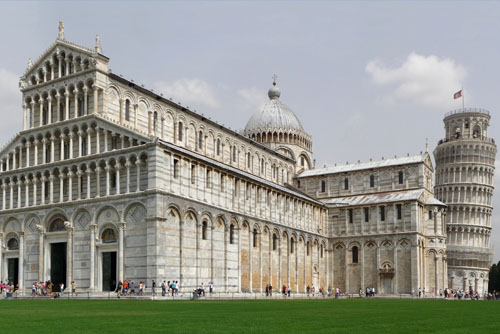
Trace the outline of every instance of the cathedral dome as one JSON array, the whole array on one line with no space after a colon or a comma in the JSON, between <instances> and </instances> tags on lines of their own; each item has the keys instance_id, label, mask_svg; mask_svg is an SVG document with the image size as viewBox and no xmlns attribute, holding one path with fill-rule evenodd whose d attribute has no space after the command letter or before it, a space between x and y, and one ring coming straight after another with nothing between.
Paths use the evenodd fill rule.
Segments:
<instances>
[{"instance_id":1,"label":"cathedral dome","mask_svg":"<svg viewBox=\"0 0 500 334\"><path fill-rule=\"evenodd\" d=\"M244 134L248 136L253 134L271 131L288 132L298 132L303 133L305 132L301 123L293 111L279 100L280 95L280 91L275 82L273 82L273 86L269 89L268 94L270 100L266 103L255 113L252 116L248 122L244 130Z\"/></svg>"}]
</instances>

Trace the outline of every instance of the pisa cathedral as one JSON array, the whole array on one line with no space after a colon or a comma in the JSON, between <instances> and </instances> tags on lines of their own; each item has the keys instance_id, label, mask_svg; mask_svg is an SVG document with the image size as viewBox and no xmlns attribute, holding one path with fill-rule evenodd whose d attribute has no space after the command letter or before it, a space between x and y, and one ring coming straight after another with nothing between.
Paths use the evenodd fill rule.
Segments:
<instances>
[{"instance_id":1,"label":"pisa cathedral","mask_svg":"<svg viewBox=\"0 0 500 334\"><path fill-rule=\"evenodd\" d=\"M494 159L496 152L495 142L487 137L489 114L480 110L463 110L445 117L446 137L436 148L437 183L434 187L434 168L428 151L417 155L356 164L314 168L312 140L293 111L282 102L276 81L268 91L269 101L253 115L242 131L236 132L110 71L108 58L102 54L98 37L92 50L65 40L64 27L60 25L58 39L34 62L30 62L20 81L23 105L23 129L0 151L0 280L16 282L21 293L29 293L32 282L51 280L55 283L75 281L79 291L100 292L113 290L117 282L126 279L145 282L150 287L152 281L179 280L182 293L191 291L202 283L214 282L218 291L235 293L262 292L269 283L276 289L286 284L295 293L304 293L308 287L339 289L348 293L357 293L366 287L374 287L381 294L408 294L421 288L430 291L453 287L486 291L488 283L487 269L492 259L490 244Z\"/></svg>"}]
</instances>

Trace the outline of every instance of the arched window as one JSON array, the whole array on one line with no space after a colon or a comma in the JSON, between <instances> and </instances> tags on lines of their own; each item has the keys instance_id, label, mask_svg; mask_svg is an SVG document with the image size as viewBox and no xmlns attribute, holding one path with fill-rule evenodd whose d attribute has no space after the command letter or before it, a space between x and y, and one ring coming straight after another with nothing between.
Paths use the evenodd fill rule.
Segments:
<instances>
[{"instance_id":1,"label":"arched window","mask_svg":"<svg viewBox=\"0 0 500 334\"><path fill-rule=\"evenodd\" d=\"M81 143L81 155L84 156L87 154L87 142L86 138L83 138L82 136Z\"/></svg>"},{"instance_id":2,"label":"arched window","mask_svg":"<svg viewBox=\"0 0 500 334\"><path fill-rule=\"evenodd\" d=\"M206 221L205 220L202 224L202 238L203 240L207 240L207 233L208 225Z\"/></svg>"},{"instance_id":3,"label":"arched window","mask_svg":"<svg viewBox=\"0 0 500 334\"><path fill-rule=\"evenodd\" d=\"M300 159L300 163L303 168L305 165L305 160L303 156L301 156Z\"/></svg>"},{"instance_id":4,"label":"arched window","mask_svg":"<svg viewBox=\"0 0 500 334\"><path fill-rule=\"evenodd\" d=\"M125 102L125 119L126 121L130 121L130 100L127 99Z\"/></svg>"},{"instance_id":5,"label":"arched window","mask_svg":"<svg viewBox=\"0 0 500 334\"><path fill-rule=\"evenodd\" d=\"M399 171L398 174L398 182L399 184L403 184L404 178L403 171Z\"/></svg>"},{"instance_id":6,"label":"arched window","mask_svg":"<svg viewBox=\"0 0 500 334\"><path fill-rule=\"evenodd\" d=\"M375 180L374 175L370 175L370 187L374 187Z\"/></svg>"},{"instance_id":7,"label":"arched window","mask_svg":"<svg viewBox=\"0 0 500 334\"><path fill-rule=\"evenodd\" d=\"M277 239L278 239L276 234L273 234L272 247L273 251L277 250Z\"/></svg>"},{"instance_id":8,"label":"arched window","mask_svg":"<svg viewBox=\"0 0 500 334\"><path fill-rule=\"evenodd\" d=\"M265 173L264 172L265 166L265 162L263 158L261 160L261 174Z\"/></svg>"},{"instance_id":9,"label":"arched window","mask_svg":"<svg viewBox=\"0 0 500 334\"><path fill-rule=\"evenodd\" d=\"M254 229L253 232L253 246L254 248L257 247L257 242L258 234L257 229Z\"/></svg>"},{"instance_id":10,"label":"arched window","mask_svg":"<svg viewBox=\"0 0 500 334\"><path fill-rule=\"evenodd\" d=\"M101 239L103 243L113 243L117 241L117 239L116 232L111 228L107 228L102 232L101 237Z\"/></svg>"},{"instance_id":11,"label":"arched window","mask_svg":"<svg viewBox=\"0 0 500 334\"><path fill-rule=\"evenodd\" d=\"M19 248L18 240L17 239L13 237L14 238L10 238L7 243L7 249L10 250L18 250Z\"/></svg>"},{"instance_id":12,"label":"arched window","mask_svg":"<svg viewBox=\"0 0 500 334\"><path fill-rule=\"evenodd\" d=\"M348 190L349 188L349 179L346 177L344 180L344 190Z\"/></svg>"},{"instance_id":13,"label":"arched window","mask_svg":"<svg viewBox=\"0 0 500 334\"><path fill-rule=\"evenodd\" d=\"M310 256L310 242L307 242L306 247L306 255L309 256Z\"/></svg>"},{"instance_id":14,"label":"arched window","mask_svg":"<svg viewBox=\"0 0 500 334\"><path fill-rule=\"evenodd\" d=\"M295 250L295 239L291 238L290 251L291 254L293 254Z\"/></svg>"},{"instance_id":15,"label":"arched window","mask_svg":"<svg viewBox=\"0 0 500 334\"><path fill-rule=\"evenodd\" d=\"M352 249L352 263L358 263L358 248L357 246L353 246Z\"/></svg>"},{"instance_id":16,"label":"arched window","mask_svg":"<svg viewBox=\"0 0 500 334\"><path fill-rule=\"evenodd\" d=\"M183 124L180 120L178 123L178 141L181 142L182 142L183 138Z\"/></svg>"},{"instance_id":17,"label":"arched window","mask_svg":"<svg viewBox=\"0 0 500 334\"><path fill-rule=\"evenodd\" d=\"M235 146L233 146L233 162L236 162L237 158L237 147Z\"/></svg>"},{"instance_id":18,"label":"arched window","mask_svg":"<svg viewBox=\"0 0 500 334\"><path fill-rule=\"evenodd\" d=\"M218 137L216 144L216 154L219 155L220 155L221 151L221 142L219 138Z\"/></svg>"},{"instance_id":19,"label":"arched window","mask_svg":"<svg viewBox=\"0 0 500 334\"><path fill-rule=\"evenodd\" d=\"M234 224L231 224L230 227L230 231L229 238L230 244L234 244L234 228L235 230Z\"/></svg>"},{"instance_id":20,"label":"arched window","mask_svg":"<svg viewBox=\"0 0 500 334\"><path fill-rule=\"evenodd\" d=\"M62 218L55 218L50 224L48 230L48 232L54 232L63 231L65 230L64 221Z\"/></svg>"},{"instance_id":21,"label":"arched window","mask_svg":"<svg viewBox=\"0 0 500 334\"><path fill-rule=\"evenodd\" d=\"M158 113L156 110L153 115L153 130L156 134L157 129L158 119Z\"/></svg>"},{"instance_id":22,"label":"arched window","mask_svg":"<svg viewBox=\"0 0 500 334\"><path fill-rule=\"evenodd\" d=\"M321 245L320 252L320 257L323 258L323 245Z\"/></svg>"},{"instance_id":23,"label":"arched window","mask_svg":"<svg viewBox=\"0 0 500 334\"><path fill-rule=\"evenodd\" d=\"M321 182L321 192L324 192L322 193L326 192L326 182L327 181L323 180Z\"/></svg>"},{"instance_id":24,"label":"arched window","mask_svg":"<svg viewBox=\"0 0 500 334\"><path fill-rule=\"evenodd\" d=\"M247 154L247 168L250 169L251 167L251 154L249 151Z\"/></svg>"},{"instance_id":25,"label":"arched window","mask_svg":"<svg viewBox=\"0 0 500 334\"><path fill-rule=\"evenodd\" d=\"M43 119L41 123L43 124L41 125L46 125L47 123L48 116L48 112L46 108L44 106L43 109L42 115Z\"/></svg>"},{"instance_id":26,"label":"arched window","mask_svg":"<svg viewBox=\"0 0 500 334\"><path fill-rule=\"evenodd\" d=\"M63 103L60 103L59 108L60 111L59 118L61 121L65 120L65 111Z\"/></svg>"},{"instance_id":27,"label":"arched window","mask_svg":"<svg viewBox=\"0 0 500 334\"><path fill-rule=\"evenodd\" d=\"M198 138L198 147L200 150L203 149L203 132L201 131L199 131Z\"/></svg>"}]
</instances>

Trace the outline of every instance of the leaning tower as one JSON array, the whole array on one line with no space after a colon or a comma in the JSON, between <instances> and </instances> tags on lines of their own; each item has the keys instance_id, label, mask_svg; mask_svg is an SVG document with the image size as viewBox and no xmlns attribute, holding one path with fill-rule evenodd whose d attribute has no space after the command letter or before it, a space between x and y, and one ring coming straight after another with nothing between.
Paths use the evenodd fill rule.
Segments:
<instances>
[{"instance_id":1,"label":"leaning tower","mask_svg":"<svg viewBox=\"0 0 500 334\"><path fill-rule=\"evenodd\" d=\"M494 171L496 148L494 140L488 137L488 129L490 118L488 110L472 108L466 108L450 112L445 115L444 120L446 134L444 139L440 140L434 152L436 164L436 175L435 192L438 199L447 204L447 242L448 286L453 289L469 289L482 293L488 289L488 271L493 259L493 253L490 243L492 224L491 220Z\"/></svg>"}]
</instances>

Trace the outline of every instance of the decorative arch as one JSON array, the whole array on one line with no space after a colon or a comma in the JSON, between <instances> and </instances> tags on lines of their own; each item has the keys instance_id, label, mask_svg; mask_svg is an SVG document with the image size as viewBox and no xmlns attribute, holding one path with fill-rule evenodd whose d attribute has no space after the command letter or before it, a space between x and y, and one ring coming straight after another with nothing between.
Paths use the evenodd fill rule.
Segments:
<instances>
[{"instance_id":1,"label":"decorative arch","mask_svg":"<svg viewBox=\"0 0 500 334\"><path fill-rule=\"evenodd\" d=\"M21 231L21 225L18 219L13 217L10 217L6 219L2 230L6 233L12 232L16 232Z\"/></svg>"},{"instance_id":2,"label":"decorative arch","mask_svg":"<svg viewBox=\"0 0 500 334\"><path fill-rule=\"evenodd\" d=\"M120 216L117 209L114 206L110 205L105 205L97 210L95 218L95 222L99 225L110 222L120 222Z\"/></svg>"},{"instance_id":3,"label":"decorative arch","mask_svg":"<svg viewBox=\"0 0 500 334\"><path fill-rule=\"evenodd\" d=\"M142 224L147 216L147 210L143 204L138 202L136 202L129 204L129 205L124 212L124 219L128 225L129 224L135 226Z\"/></svg>"},{"instance_id":4,"label":"decorative arch","mask_svg":"<svg viewBox=\"0 0 500 334\"><path fill-rule=\"evenodd\" d=\"M72 217L71 222L72 220L75 229L80 231L87 230L89 226L89 225L92 221L91 215L87 209L81 208L77 210L76 210Z\"/></svg>"}]
</instances>

